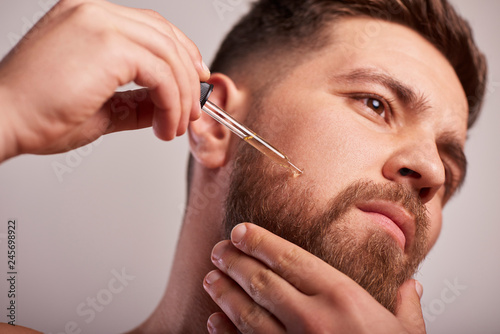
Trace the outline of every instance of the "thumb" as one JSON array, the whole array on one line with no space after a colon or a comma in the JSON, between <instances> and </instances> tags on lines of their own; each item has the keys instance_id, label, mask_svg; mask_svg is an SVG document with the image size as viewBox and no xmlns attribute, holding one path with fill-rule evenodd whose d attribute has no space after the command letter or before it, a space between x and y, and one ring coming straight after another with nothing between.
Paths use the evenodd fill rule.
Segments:
<instances>
[{"instance_id":1,"label":"thumb","mask_svg":"<svg viewBox=\"0 0 500 334\"><path fill-rule=\"evenodd\" d=\"M422 285L417 281L412 279L405 282L400 288L398 292L398 297L395 314L409 333L425 333L425 323L423 317L420 299L422 295L423 291Z\"/></svg>"},{"instance_id":2,"label":"thumb","mask_svg":"<svg viewBox=\"0 0 500 334\"><path fill-rule=\"evenodd\" d=\"M103 118L100 120L103 124L107 122L108 126L105 132L108 133L131 130L134 130L152 126L152 122L154 110L154 104L147 88L144 88L135 90L116 92L108 101L101 110L101 114L96 116Z\"/></svg>"}]
</instances>

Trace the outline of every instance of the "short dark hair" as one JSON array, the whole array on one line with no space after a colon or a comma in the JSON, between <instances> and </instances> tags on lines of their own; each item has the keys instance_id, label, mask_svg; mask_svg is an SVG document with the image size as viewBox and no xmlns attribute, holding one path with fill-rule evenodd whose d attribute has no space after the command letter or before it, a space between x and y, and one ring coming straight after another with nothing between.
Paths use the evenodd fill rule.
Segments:
<instances>
[{"instance_id":1,"label":"short dark hair","mask_svg":"<svg viewBox=\"0 0 500 334\"><path fill-rule=\"evenodd\" d=\"M264 59L278 59L287 52L302 51L322 47L326 41L322 35L325 27L337 18L348 17L370 17L401 24L416 31L436 47L448 60L453 67L461 83L467 97L469 110L468 127L473 125L479 114L484 95L486 78L486 60L475 44L469 25L446 0L261 0L254 3L252 8L226 36L213 62L210 70L236 76L239 71L251 72L251 66ZM273 64L279 61L271 60Z\"/></svg>"},{"instance_id":2,"label":"short dark hair","mask_svg":"<svg viewBox=\"0 0 500 334\"><path fill-rule=\"evenodd\" d=\"M474 124L480 112L485 90L487 67L485 58L476 45L469 24L454 9L447 0L259 0L254 3L250 11L233 27L224 40L215 57L211 67L212 72L218 72L226 74L234 79L251 74L256 64L266 61L272 63L275 71L284 66L290 66L286 61L280 62L283 56L299 51L303 55L305 50L321 49L328 41L325 35L326 27L337 19L347 17L370 17L400 24L413 29L435 46L448 60L454 69L467 96L469 109L468 122L469 128ZM193 160L191 155L188 170L188 193L190 188Z\"/></svg>"}]
</instances>

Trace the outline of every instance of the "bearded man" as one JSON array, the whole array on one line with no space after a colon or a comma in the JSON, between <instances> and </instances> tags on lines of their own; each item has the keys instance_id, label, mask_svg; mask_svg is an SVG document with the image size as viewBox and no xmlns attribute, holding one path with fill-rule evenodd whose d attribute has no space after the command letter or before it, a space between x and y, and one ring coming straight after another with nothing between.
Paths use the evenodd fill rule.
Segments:
<instances>
[{"instance_id":1,"label":"bearded man","mask_svg":"<svg viewBox=\"0 0 500 334\"><path fill-rule=\"evenodd\" d=\"M467 24L446 1L329 1L323 0L297 1L261 0L228 34L213 63L210 82L216 86L210 99L286 153L292 162L305 170L301 177L293 177L288 171L258 152L205 114L189 128L192 158L190 162L188 204L168 288L156 312L142 325L143 333L160 328L175 333L198 333L209 314L208 329L214 333L354 333L363 332L378 333L425 332L419 301L423 287L411 278L440 234L443 207L463 182L466 170L466 160L463 150L468 130L478 116L485 82L485 59L476 47ZM201 291L201 281L210 298Z\"/></svg>"},{"instance_id":2,"label":"bearded man","mask_svg":"<svg viewBox=\"0 0 500 334\"><path fill-rule=\"evenodd\" d=\"M0 94L5 107L1 113L0 161L25 153L58 153L87 143L106 133L152 126L160 139L169 140L184 133L188 124L192 157L188 173L189 193L183 225L167 290L156 311L134 333L201 333L207 328L212 333L421 333L426 332L419 301L423 288L411 277L440 234L443 206L461 185L467 172L464 147L468 131L479 115L486 76L486 61L475 45L470 28L445 0L259 0L226 37L213 63L210 81L216 87L210 99L286 153L304 172L297 178L240 140L206 114L200 118L198 84L210 77L196 47L178 30L154 12L121 7L101 0L60 1L0 64ZM132 80L145 87L143 100L122 118L112 109L122 95L115 88ZM0 324L2 332L18 333L29 330Z\"/></svg>"}]
</instances>

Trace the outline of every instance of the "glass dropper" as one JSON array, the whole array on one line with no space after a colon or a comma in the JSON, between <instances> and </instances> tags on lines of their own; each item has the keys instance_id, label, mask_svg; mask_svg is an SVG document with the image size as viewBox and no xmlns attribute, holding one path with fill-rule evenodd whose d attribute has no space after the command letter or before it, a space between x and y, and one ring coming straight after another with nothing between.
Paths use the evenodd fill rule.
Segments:
<instances>
[{"instance_id":1,"label":"glass dropper","mask_svg":"<svg viewBox=\"0 0 500 334\"><path fill-rule=\"evenodd\" d=\"M201 83L201 91L200 102L202 110L220 123L224 125L235 134L239 137L244 140L265 155L280 165L292 171L294 176L299 176L304 172L289 161L287 156L274 147L261 137L247 127L236 120L230 115L209 100L208 99L213 89L213 85L206 83Z\"/></svg>"}]
</instances>

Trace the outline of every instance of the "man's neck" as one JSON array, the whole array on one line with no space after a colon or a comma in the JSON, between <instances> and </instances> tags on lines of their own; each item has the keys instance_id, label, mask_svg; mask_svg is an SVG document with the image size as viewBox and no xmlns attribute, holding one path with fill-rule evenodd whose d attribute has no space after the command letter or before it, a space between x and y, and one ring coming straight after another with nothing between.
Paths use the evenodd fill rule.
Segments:
<instances>
[{"instance_id":1,"label":"man's neck","mask_svg":"<svg viewBox=\"0 0 500 334\"><path fill-rule=\"evenodd\" d=\"M217 196L208 195L205 191L207 187L197 187L193 185L178 243L167 289L159 305L150 317L139 327L130 333L198 333L206 331L206 324L209 316L214 312L220 311L203 288L203 279L207 273L215 268L210 259L211 250L215 244L221 240L222 205L224 196ZM216 184L212 181L206 179L204 183L197 182L201 185ZM226 190L219 184L220 195Z\"/></svg>"}]
</instances>

